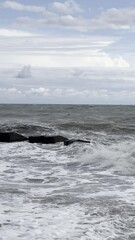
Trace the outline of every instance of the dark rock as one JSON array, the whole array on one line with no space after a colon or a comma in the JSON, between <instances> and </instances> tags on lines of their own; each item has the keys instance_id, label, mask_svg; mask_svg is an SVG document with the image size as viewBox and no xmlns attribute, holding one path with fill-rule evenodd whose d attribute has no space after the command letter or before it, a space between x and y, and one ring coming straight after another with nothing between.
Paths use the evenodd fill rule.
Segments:
<instances>
[{"instance_id":1,"label":"dark rock","mask_svg":"<svg viewBox=\"0 0 135 240\"><path fill-rule=\"evenodd\" d=\"M27 138L15 132L0 132L0 142L13 142L20 141L24 141L29 140Z\"/></svg>"},{"instance_id":2,"label":"dark rock","mask_svg":"<svg viewBox=\"0 0 135 240\"><path fill-rule=\"evenodd\" d=\"M64 145L67 146L77 141L73 139L69 139L71 140L66 140L64 141Z\"/></svg>"},{"instance_id":3,"label":"dark rock","mask_svg":"<svg viewBox=\"0 0 135 240\"><path fill-rule=\"evenodd\" d=\"M50 144L54 144L58 142L63 142L69 139L66 139L68 138L58 135L54 136L30 136L29 138L29 142L32 143L37 143Z\"/></svg>"},{"instance_id":4,"label":"dark rock","mask_svg":"<svg viewBox=\"0 0 135 240\"><path fill-rule=\"evenodd\" d=\"M75 142L89 143L90 143L90 141L78 139L68 139L64 141L64 145L67 146Z\"/></svg>"}]
</instances>

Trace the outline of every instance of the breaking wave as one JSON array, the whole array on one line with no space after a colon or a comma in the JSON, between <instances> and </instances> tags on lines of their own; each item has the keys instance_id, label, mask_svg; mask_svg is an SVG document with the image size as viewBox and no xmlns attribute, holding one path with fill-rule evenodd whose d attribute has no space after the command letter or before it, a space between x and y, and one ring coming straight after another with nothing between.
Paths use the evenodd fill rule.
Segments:
<instances>
[{"instance_id":1,"label":"breaking wave","mask_svg":"<svg viewBox=\"0 0 135 240\"><path fill-rule=\"evenodd\" d=\"M89 147L90 146L86 146L80 150L79 155L79 160L82 166L83 165L90 165L90 168L96 171L99 170L105 171L108 170L114 173L119 174L130 175L134 176L135 174L135 140L129 141L130 140L122 142L116 143L109 145L98 144L93 144Z\"/></svg>"}]
</instances>

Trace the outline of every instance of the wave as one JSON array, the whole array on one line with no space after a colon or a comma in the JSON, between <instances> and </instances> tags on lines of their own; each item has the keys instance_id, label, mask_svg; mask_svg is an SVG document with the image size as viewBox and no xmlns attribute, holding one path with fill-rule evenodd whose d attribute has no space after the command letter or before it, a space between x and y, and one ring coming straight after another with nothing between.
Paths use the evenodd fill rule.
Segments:
<instances>
[{"instance_id":1,"label":"wave","mask_svg":"<svg viewBox=\"0 0 135 240\"><path fill-rule=\"evenodd\" d=\"M81 165L89 165L91 170L96 171L107 171L112 172L116 174L128 175L135 176L135 139L133 140L116 143L110 144L112 145L95 144L91 144L90 147L88 146L83 147L79 152L79 161Z\"/></svg>"},{"instance_id":2,"label":"wave","mask_svg":"<svg viewBox=\"0 0 135 240\"><path fill-rule=\"evenodd\" d=\"M47 134L45 133L49 134L54 133L54 128L48 125L43 126L39 125L30 124L29 122L29 124L25 123L27 124L19 123L12 123L10 124L1 124L0 127L0 131L3 132L10 131L14 131L20 134L23 134L27 136L31 134L33 135L38 134Z\"/></svg>"},{"instance_id":3,"label":"wave","mask_svg":"<svg viewBox=\"0 0 135 240\"><path fill-rule=\"evenodd\" d=\"M135 134L135 125L128 125L119 123L119 124L114 122L104 123L83 123L74 122L70 122L66 123L58 124L57 127L62 130L77 131L86 131L84 130L100 132L101 131L109 133L120 134Z\"/></svg>"}]
</instances>

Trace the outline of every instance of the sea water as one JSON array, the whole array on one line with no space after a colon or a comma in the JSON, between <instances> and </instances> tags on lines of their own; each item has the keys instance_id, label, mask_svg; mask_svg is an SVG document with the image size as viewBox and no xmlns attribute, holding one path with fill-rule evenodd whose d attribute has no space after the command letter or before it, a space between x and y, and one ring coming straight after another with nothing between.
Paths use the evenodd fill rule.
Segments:
<instances>
[{"instance_id":1,"label":"sea water","mask_svg":"<svg viewBox=\"0 0 135 240\"><path fill-rule=\"evenodd\" d=\"M0 132L7 131L14 131L25 136L44 135L53 135L58 134L66 137L70 139L77 139L90 140L90 143L81 143L77 142L65 147L63 143L49 144L32 144L28 142L0 143L0 240L21 240L34 239L62 240L135 240L135 106L109 106L87 105L0 105Z\"/></svg>"}]
</instances>

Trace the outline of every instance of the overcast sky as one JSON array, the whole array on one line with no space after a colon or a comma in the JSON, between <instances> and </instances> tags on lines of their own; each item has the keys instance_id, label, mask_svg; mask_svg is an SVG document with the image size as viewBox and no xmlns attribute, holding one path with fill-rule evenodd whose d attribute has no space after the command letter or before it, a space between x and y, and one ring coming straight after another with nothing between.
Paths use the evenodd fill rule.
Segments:
<instances>
[{"instance_id":1,"label":"overcast sky","mask_svg":"<svg viewBox=\"0 0 135 240\"><path fill-rule=\"evenodd\" d=\"M27 0L5 1L0 0L0 102L15 103L47 103L110 104L135 104L135 7L135 0L115 0L111 1L105 0L68 0L64 1L44 0Z\"/></svg>"}]
</instances>

